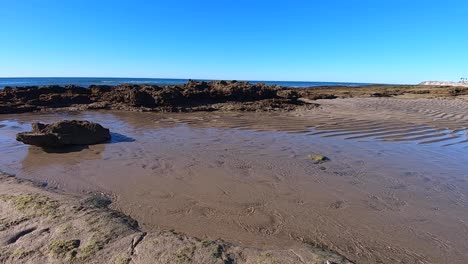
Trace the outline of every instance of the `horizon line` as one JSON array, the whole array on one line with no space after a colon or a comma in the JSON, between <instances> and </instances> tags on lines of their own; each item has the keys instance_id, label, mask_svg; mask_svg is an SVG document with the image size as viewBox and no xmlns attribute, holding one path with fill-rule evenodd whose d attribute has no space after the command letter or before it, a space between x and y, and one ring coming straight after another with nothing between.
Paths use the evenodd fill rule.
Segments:
<instances>
[{"instance_id":1,"label":"horizon line","mask_svg":"<svg viewBox=\"0 0 468 264\"><path fill-rule=\"evenodd\" d=\"M74 78L78 79L95 78L123 79L149 79L172 80L187 80L210 81L235 81L258 82L281 82L314 83L342 83L365 84L390 84L390 83L376 82L359 82L351 81L353 82L343 81L318 81L288 80L257 80L235 79L201 78L178 78L170 77L172 78L152 77L114 77L92 76L81 76L77 77L69 76L40 76L42 77L35 76L23 77L25 76L19 77L18 76L12 77L6 77L0 76L0 79L18 79L22 78L39 79L45 79L50 78L61 79ZM393 84L399 84L403 85L409 83L392 83Z\"/></svg>"}]
</instances>

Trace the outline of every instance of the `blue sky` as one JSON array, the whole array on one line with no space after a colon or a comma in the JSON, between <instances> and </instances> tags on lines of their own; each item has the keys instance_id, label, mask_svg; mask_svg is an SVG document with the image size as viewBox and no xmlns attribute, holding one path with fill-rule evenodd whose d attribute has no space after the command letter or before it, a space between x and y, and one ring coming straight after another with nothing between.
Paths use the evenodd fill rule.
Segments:
<instances>
[{"instance_id":1,"label":"blue sky","mask_svg":"<svg viewBox=\"0 0 468 264\"><path fill-rule=\"evenodd\" d=\"M173 0L159 1L127 0L0 0L0 77L140 77L275 80L415 83L425 80L457 80L461 77L468 77L468 0L324 0L320 1L292 0L275 1L259 0L195 0L191 1Z\"/></svg>"}]
</instances>

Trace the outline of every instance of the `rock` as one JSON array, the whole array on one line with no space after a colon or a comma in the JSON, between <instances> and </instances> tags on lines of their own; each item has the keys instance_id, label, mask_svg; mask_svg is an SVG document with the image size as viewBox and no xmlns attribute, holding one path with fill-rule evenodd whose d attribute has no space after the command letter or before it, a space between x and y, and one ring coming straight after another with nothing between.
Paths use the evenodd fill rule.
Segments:
<instances>
[{"instance_id":1,"label":"rock","mask_svg":"<svg viewBox=\"0 0 468 264\"><path fill-rule=\"evenodd\" d=\"M315 95L309 98L309 99L313 100L326 99L334 99L338 98L338 97L332 94L319 94Z\"/></svg>"},{"instance_id":2,"label":"rock","mask_svg":"<svg viewBox=\"0 0 468 264\"><path fill-rule=\"evenodd\" d=\"M227 104L213 105L219 107L219 109L228 111L253 112L262 112L285 111L292 111L299 106L303 106L305 108L303 109L314 108L318 106L315 104L307 104L301 101L296 100L292 99L285 99L282 98L278 99L268 99L248 102Z\"/></svg>"},{"instance_id":3,"label":"rock","mask_svg":"<svg viewBox=\"0 0 468 264\"><path fill-rule=\"evenodd\" d=\"M317 154L313 154L315 155L308 155L308 158L316 163L322 163L330 160L329 158L323 155Z\"/></svg>"},{"instance_id":4,"label":"rock","mask_svg":"<svg viewBox=\"0 0 468 264\"><path fill-rule=\"evenodd\" d=\"M295 101L297 101L299 98L300 97L298 92L294 90L283 90L278 92L278 96Z\"/></svg>"},{"instance_id":5,"label":"rock","mask_svg":"<svg viewBox=\"0 0 468 264\"><path fill-rule=\"evenodd\" d=\"M109 130L98 124L87 121L66 120L51 124L33 123L32 126L32 132L25 132L17 134L16 139L26 144L44 147L56 148L71 145L88 145L95 144L110 140L111 136Z\"/></svg>"},{"instance_id":6,"label":"rock","mask_svg":"<svg viewBox=\"0 0 468 264\"><path fill-rule=\"evenodd\" d=\"M410 85L374 85L352 86L326 86L302 88L292 88L240 81L197 81L191 80L184 84L163 86L143 84L124 84L115 86L93 85L87 88L72 85L64 86L44 86L6 87L0 90L0 114L19 113L41 111L50 111L56 108L69 110L116 109L114 110L133 111L177 112L210 111L292 111L300 109L308 109L315 106L304 100L310 100L361 97L388 97L406 94L424 94L424 98L430 95L442 98L468 94L468 90L450 86L433 86L437 83L424 83L420 86ZM467 84L456 83L452 86L462 86ZM271 108L268 104L274 104Z\"/></svg>"},{"instance_id":7,"label":"rock","mask_svg":"<svg viewBox=\"0 0 468 264\"><path fill-rule=\"evenodd\" d=\"M21 113L32 112L37 110L37 108L36 106L26 105L13 105L7 104L5 105L0 105L0 114L6 114Z\"/></svg>"},{"instance_id":8,"label":"rock","mask_svg":"<svg viewBox=\"0 0 468 264\"><path fill-rule=\"evenodd\" d=\"M379 92L371 93L370 96L373 97L391 97L395 96L400 95L399 93L384 91L383 92Z\"/></svg>"},{"instance_id":9,"label":"rock","mask_svg":"<svg viewBox=\"0 0 468 264\"><path fill-rule=\"evenodd\" d=\"M468 94L468 87L454 87L456 88L452 88L448 90L449 94L452 96L457 96L464 95Z\"/></svg>"},{"instance_id":10,"label":"rock","mask_svg":"<svg viewBox=\"0 0 468 264\"><path fill-rule=\"evenodd\" d=\"M180 109L188 110L203 109L215 109L210 105L219 104L231 104L248 103L269 100L284 99L280 107L284 106L288 109L295 109L301 105L297 103L298 93L294 91L285 92L281 87L263 84L251 84L247 82L227 81L214 81L208 82L191 80L187 83L182 85L171 85L165 86L125 84L114 86L104 86L92 85L88 89L71 85L63 87L59 86L44 86L40 87L34 86L26 87L6 88L0 91L0 113L26 112L30 109L36 111L54 108L95 109L94 105L106 105L106 109L113 109L139 111L176 111ZM247 108L256 111L254 105L250 104ZM32 108L25 108L26 104ZM284 93L282 97L279 92Z\"/></svg>"}]
</instances>

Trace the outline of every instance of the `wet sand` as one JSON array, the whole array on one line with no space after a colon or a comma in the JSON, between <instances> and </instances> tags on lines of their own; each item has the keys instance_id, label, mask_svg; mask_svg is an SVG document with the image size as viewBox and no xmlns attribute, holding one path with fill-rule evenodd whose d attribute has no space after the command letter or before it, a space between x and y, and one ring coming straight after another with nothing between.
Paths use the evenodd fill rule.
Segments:
<instances>
[{"instance_id":1,"label":"wet sand","mask_svg":"<svg viewBox=\"0 0 468 264\"><path fill-rule=\"evenodd\" d=\"M280 250L274 249L268 250L238 246L221 240L199 239L170 230L156 231L143 231L135 220L108 207L111 201L101 195L92 195L81 198L38 185L33 182L13 177L0 173L0 246L0 263L8 264L25 263L96 263L137 264L141 263L168 264L193 263L214 264L236 263L241 264L274 263L290 264L303 263L322 263L353 264L348 260L326 249L303 244L298 247L291 247Z\"/></svg>"},{"instance_id":2,"label":"wet sand","mask_svg":"<svg viewBox=\"0 0 468 264\"><path fill-rule=\"evenodd\" d=\"M278 249L304 242L326 246L358 263L465 263L468 259L468 220L467 201L468 179L466 159L467 146L468 102L461 100L362 98L354 99L319 100L321 107L313 110L285 113L209 113L173 114L113 112L68 112L7 115L0 115L0 169L23 178L45 181L51 186L73 193L105 192L115 197L114 207L136 219L147 229L173 229L198 238L222 239L247 246ZM40 149L23 145L13 140L16 133L28 130L33 121L51 122L62 119L85 119L101 123L115 133L111 144L97 145L67 153L46 153ZM310 153L327 155L332 160L318 165L306 158Z\"/></svg>"}]
</instances>

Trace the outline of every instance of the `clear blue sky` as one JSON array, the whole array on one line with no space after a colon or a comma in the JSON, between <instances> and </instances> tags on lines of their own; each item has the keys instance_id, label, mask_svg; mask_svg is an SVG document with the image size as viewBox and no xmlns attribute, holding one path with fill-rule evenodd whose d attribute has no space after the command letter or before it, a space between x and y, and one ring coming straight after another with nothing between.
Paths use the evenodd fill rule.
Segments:
<instances>
[{"instance_id":1,"label":"clear blue sky","mask_svg":"<svg viewBox=\"0 0 468 264\"><path fill-rule=\"evenodd\" d=\"M271 80L336 81L399 83L414 83L426 80L455 80L468 75L468 0L462 0L302 0L269 1L265 0L153 0L0 0L0 77L33 77L38 76L57 77L148 77Z\"/></svg>"}]
</instances>

